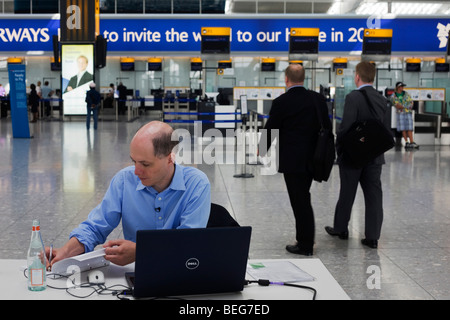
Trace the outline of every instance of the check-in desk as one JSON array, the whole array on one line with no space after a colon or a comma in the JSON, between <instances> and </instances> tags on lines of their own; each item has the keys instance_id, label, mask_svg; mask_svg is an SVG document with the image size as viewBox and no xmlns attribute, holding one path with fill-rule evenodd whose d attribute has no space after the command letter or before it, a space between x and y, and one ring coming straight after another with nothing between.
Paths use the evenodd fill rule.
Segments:
<instances>
[{"instance_id":1,"label":"check-in desk","mask_svg":"<svg viewBox=\"0 0 450 320\"><path fill-rule=\"evenodd\" d=\"M131 96L127 96L126 106L127 112L127 121L130 122L138 118L139 116L139 109L141 102L141 100L139 99L135 99Z\"/></svg>"},{"instance_id":2,"label":"check-in desk","mask_svg":"<svg viewBox=\"0 0 450 320\"><path fill-rule=\"evenodd\" d=\"M441 145L441 125L442 119L441 115L437 114L425 113L414 113L414 141L420 145Z\"/></svg>"},{"instance_id":3,"label":"check-in desk","mask_svg":"<svg viewBox=\"0 0 450 320\"><path fill-rule=\"evenodd\" d=\"M215 114L215 102L213 101L200 101L198 104L198 114L199 112L198 119L202 125L202 134L203 134L209 129L214 128L214 124L213 120L215 119L214 112Z\"/></svg>"},{"instance_id":4,"label":"check-in desk","mask_svg":"<svg viewBox=\"0 0 450 320\"><path fill-rule=\"evenodd\" d=\"M405 88L415 102L417 111L413 113L414 125L414 139L417 144L422 145L450 145L450 120L447 114L446 101L445 97L446 93L445 88ZM435 104L436 108L427 108L427 103L431 104L431 103Z\"/></svg>"}]
</instances>

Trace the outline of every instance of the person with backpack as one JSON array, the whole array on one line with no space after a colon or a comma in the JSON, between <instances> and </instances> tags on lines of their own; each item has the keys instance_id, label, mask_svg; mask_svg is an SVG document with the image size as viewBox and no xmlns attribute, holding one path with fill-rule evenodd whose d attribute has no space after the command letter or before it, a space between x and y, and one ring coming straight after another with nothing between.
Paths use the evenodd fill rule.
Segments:
<instances>
[{"instance_id":1,"label":"person with backpack","mask_svg":"<svg viewBox=\"0 0 450 320\"><path fill-rule=\"evenodd\" d=\"M354 123L358 121L376 118L385 126L386 130L390 130L390 124L387 101L373 86L376 73L376 67L372 62L362 61L356 67L354 80L357 88L348 94L345 99L343 118L337 133L336 147L340 178L340 189L339 198L335 210L333 226L326 226L325 231L332 236L336 236L340 239L345 240L349 238L349 231L348 227L350 220L353 205L359 184L363 191L365 203L365 237L361 241L362 245L372 248L377 248L383 220L383 196L381 179L382 167L385 162L384 153L372 159L362 167L355 167L344 151L346 134L352 129ZM372 104L374 111L370 110ZM368 100L364 99L366 94Z\"/></svg>"}]
</instances>

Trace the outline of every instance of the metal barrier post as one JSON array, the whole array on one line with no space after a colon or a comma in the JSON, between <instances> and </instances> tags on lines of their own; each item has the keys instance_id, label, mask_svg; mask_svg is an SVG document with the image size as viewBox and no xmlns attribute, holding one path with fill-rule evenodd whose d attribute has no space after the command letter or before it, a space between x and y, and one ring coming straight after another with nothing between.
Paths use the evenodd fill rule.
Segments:
<instances>
[{"instance_id":1,"label":"metal barrier post","mask_svg":"<svg viewBox=\"0 0 450 320\"><path fill-rule=\"evenodd\" d=\"M258 159L258 113L252 110L250 112L250 120L249 141L249 152L250 150L248 164L251 165L262 165L262 164Z\"/></svg>"},{"instance_id":2,"label":"metal barrier post","mask_svg":"<svg viewBox=\"0 0 450 320\"><path fill-rule=\"evenodd\" d=\"M254 176L253 174L249 173L246 172L246 124L247 120L246 115L242 114L241 119L242 117L242 126L243 142L242 140L243 148L243 161L244 159L242 166L242 172L243 173L234 175L235 178L253 178Z\"/></svg>"}]
</instances>

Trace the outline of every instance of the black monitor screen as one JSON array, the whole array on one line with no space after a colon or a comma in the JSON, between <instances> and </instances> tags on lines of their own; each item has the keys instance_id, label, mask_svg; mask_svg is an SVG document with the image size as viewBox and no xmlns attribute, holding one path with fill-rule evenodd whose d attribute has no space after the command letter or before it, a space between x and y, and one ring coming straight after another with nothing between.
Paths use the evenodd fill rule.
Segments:
<instances>
[{"instance_id":1,"label":"black monitor screen","mask_svg":"<svg viewBox=\"0 0 450 320\"><path fill-rule=\"evenodd\" d=\"M232 68L232 63L230 62L225 62L219 61L218 63L218 67L219 69L223 69Z\"/></svg>"},{"instance_id":2,"label":"black monitor screen","mask_svg":"<svg viewBox=\"0 0 450 320\"><path fill-rule=\"evenodd\" d=\"M228 36L202 36L201 47L201 53L204 54L229 54L230 52L230 37Z\"/></svg>"},{"instance_id":3,"label":"black monitor screen","mask_svg":"<svg viewBox=\"0 0 450 320\"><path fill-rule=\"evenodd\" d=\"M363 42L362 54L369 55L390 55L391 53L392 38L390 37L364 37Z\"/></svg>"},{"instance_id":4,"label":"black monitor screen","mask_svg":"<svg viewBox=\"0 0 450 320\"><path fill-rule=\"evenodd\" d=\"M191 62L191 71L202 71L202 62Z\"/></svg>"},{"instance_id":5,"label":"black monitor screen","mask_svg":"<svg viewBox=\"0 0 450 320\"><path fill-rule=\"evenodd\" d=\"M148 71L162 71L162 63L160 62L149 62L148 65Z\"/></svg>"},{"instance_id":6,"label":"black monitor screen","mask_svg":"<svg viewBox=\"0 0 450 320\"><path fill-rule=\"evenodd\" d=\"M261 63L261 71L275 71L275 63Z\"/></svg>"},{"instance_id":7,"label":"black monitor screen","mask_svg":"<svg viewBox=\"0 0 450 320\"><path fill-rule=\"evenodd\" d=\"M450 70L450 64L448 63L436 63L435 66L435 72L449 72Z\"/></svg>"},{"instance_id":8,"label":"black monitor screen","mask_svg":"<svg viewBox=\"0 0 450 320\"><path fill-rule=\"evenodd\" d=\"M121 71L134 71L135 69L135 63L133 62L121 62Z\"/></svg>"},{"instance_id":9,"label":"black monitor screen","mask_svg":"<svg viewBox=\"0 0 450 320\"><path fill-rule=\"evenodd\" d=\"M337 69L346 69L347 67L347 63L343 63L339 62L337 63L333 63L333 71L335 71Z\"/></svg>"},{"instance_id":10,"label":"black monitor screen","mask_svg":"<svg viewBox=\"0 0 450 320\"><path fill-rule=\"evenodd\" d=\"M407 63L406 66L406 71L409 72L420 72L421 70L421 64L419 63Z\"/></svg>"},{"instance_id":11,"label":"black monitor screen","mask_svg":"<svg viewBox=\"0 0 450 320\"><path fill-rule=\"evenodd\" d=\"M54 62L51 62L51 71L61 71L62 69L61 64L58 64Z\"/></svg>"},{"instance_id":12,"label":"black monitor screen","mask_svg":"<svg viewBox=\"0 0 450 320\"><path fill-rule=\"evenodd\" d=\"M289 53L292 54L317 54L318 52L319 43L318 38L317 36L291 36L290 38Z\"/></svg>"}]
</instances>

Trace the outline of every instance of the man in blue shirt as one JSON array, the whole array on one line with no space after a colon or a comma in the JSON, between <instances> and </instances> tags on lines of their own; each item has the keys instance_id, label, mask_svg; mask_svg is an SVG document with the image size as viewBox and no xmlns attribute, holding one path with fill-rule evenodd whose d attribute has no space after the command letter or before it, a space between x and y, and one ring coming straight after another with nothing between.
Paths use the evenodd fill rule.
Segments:
<instances>
[{"instance_id":1,"label":"man in blue shirt","mask_svg":"<svg viewBox=\"0 0 450 320\"><path fill-rule=\"evenodd\" d=\"M134 165L121 170L113 178L102 202L92 210L87 219L71 232L69 240L62 248L52 250L52 264L66 258L94 250L95 246L104 243L109 234L117 227L121 220L125 239L111 240L103 245L106 250L105 259L119 265L125 265L135 261L136 230L148 229L205 228L209 218L211 202L210 197L210 184L205 174L195 168L181 166L175 163L174 154L172 150L179 141L172 141L173 129L167 124L157 121L153 121L141 128L132 139L130 146L130 156ZM49 255L48 247L45 252Z\"/></svg>"}]
</instances>

